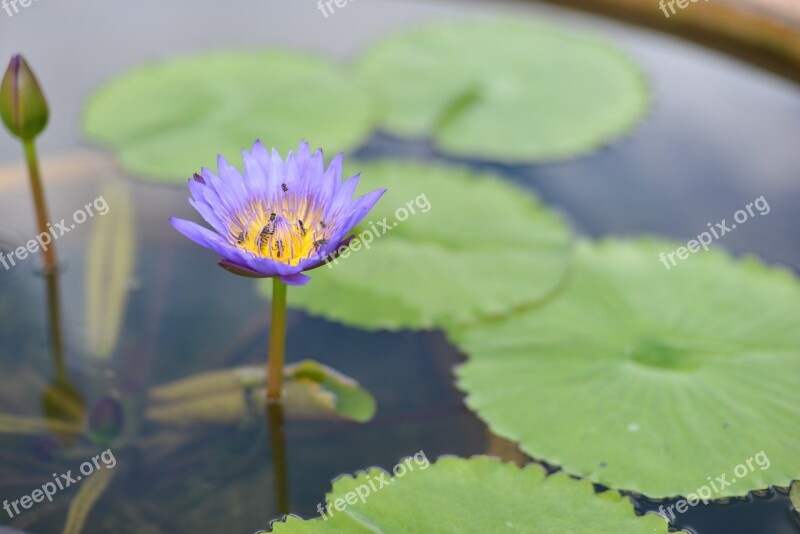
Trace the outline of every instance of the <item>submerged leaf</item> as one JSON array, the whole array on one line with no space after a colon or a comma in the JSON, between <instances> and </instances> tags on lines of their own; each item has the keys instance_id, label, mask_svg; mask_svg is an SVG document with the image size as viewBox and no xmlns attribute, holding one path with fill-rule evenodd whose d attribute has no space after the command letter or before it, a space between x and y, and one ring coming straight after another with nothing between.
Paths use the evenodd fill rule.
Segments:
<instances>
[{"instance_id":1,"label":"submerged leaf","mask_svg":"<svg viewBox=\"0 0 800 534\"><path fill-rule=\"evenodd\" d=\"M226 393L232 391L241 391L243 378L250 376L257 376L258 369L253 367L227 369L196 374L173 382L156 386L150 389L149 398L152 403L161 404L189 401L201 398L207 394Z\"/></svg>"},{"instance_id":2,"label":"submerged leaf","mask_svg":"<svg viewBox=\"0 0 800 534\"><path fill-rule=\"evenodd\" d=\"M462 156L517 162L561 159L587 153L630 129L641 118L648 106L648 95L643 76L633 63L608 44L600 40L572 36L542 25L506 20L469 20L430 25L393 36L369 49L357 65L357 71L379 98L384 128L401 136L431 136L442 150Z\"/></svg>"},{"instance_id":3,"label":"submerged leaf","mask_svg":"<svg viewBox=\"0 0 800 534\"><path fill-rule=\"evenodd\" d=\"M242 150L260 138L283 153L295 148L302 138L317 146L322 146L332 153L352 148L369 135L373 125L370 97L352 79L324 60L294 53L272 51L255 53L218 53L178 59L144 67L124 75L103 88L90 100L85 116L84 130L89 137L113 149L130 172L166 182L182 183L201 166L211 167L217 154L222 153L231 161L237 160Z\"/></svg>"},{"instance_id":4,"label":"submerged leaf","mask_svg":"<svg viewBox=\"0 0 800 534\"><path fill-rule=\"evenodd\" d=\"M123 429L124 421L124 410L121 402L117 396L113 395L106 395L92 407L89 419L89 431L96 442L104 446L110 443L120 435Z\"/></svg>"},{"instance_id":5,"label":"submerged leaf","mask_svg":"<svg viewBox=\"0 0 800 534\"><path fill-rule=\"evenodd\" d=\"M379 184L389 190L356 231L357 238L350 247L353 251L314 271L312 281L301 291L289 292L289 304L326 318L367 329L435 328L472 322L536 303L551 294L565 275L570 256L571 240L568 227L556 214L543 206L533 194L519 190L492 174L470 172L462 169L402 162L362 164L361 191L367 191ZM265 296L271 295L270 284L261 282L259 288Z\"/></svg>"},{"instance_id":6,"label":"submerged leaf","mask_svg":"<svg viewBox=\"0 0 800 534\"><path fill-rule=\"evenodd\" d=\"M494 533L499 532L609 534L667 534L667 521L656 515L637 516L630 501L620 498L613 500L599 498L588 481L574 480L561 472L547 477L540 465L532 464L522 469L490 458L477 457L467 460L447 456L428 466L423 454L398 463L404 467L404 473L395 475L376 468L350 476L343 476L334 481L332 492L327 496L328 506L325 516L305 521L293 515L271 525L275 533L406 533L440 534L462 532Z\"/></svg>"},{"instance_id":7,"label":"submerged leaf","mask_svg":"<svg viewBox=\"0 0 800 534\"><path fill-rule=\"evenodd\" d=\"M78 423L53 419L47 419L0 414L0 433L24 435L42 435L51 432L58 435L79 435L83 430L82 425Z\"/></svg>"},{"instance_id":8,"label":"submerged leaf","mask_svg":"<svg viewBox=\"0 0 800 534\"><path fill-rule=\"evenodd\" d=\"M73 385L65 379L57 379L45 389L42 398L42 410L50 427L51 432L55 435L65 444L72 444L83 431L83 425L86 414L85 401L80 391Z\"/></svg>"},{"instance_id":9,"label":"submerged leaf","mask_svg":"<svg viewBox=\"0 0 800 534\"><path fill-rule=\"evenodd\" d=\"M574 270L563 293L541 308L473 328L450 332L452 340L468 355L467 362L458 368L459 386L468 393L466 403L499 435L518 443L524 453L611 488L630 490L656 498L690 495L705 487L712 498L738 496L774 485L786 487L800 472L800 411L800 283L785 271L768 268L754 259L734 261L727 254L713 250L697 254L667 271L658 256L677 248L675 242L606 242L595 245L584 243L579 247ZM727 484L710 485L718 476L725 476Z\"/></svg>"},{"instance_id":10,"label":"submerged leaf","mask_svg":"<svg viewBox=\"0 0 800 534\"><path fill-rule=\"evenodd\" d=\"M335 413L342 417L363 423L372 419L377 407L374 397L360 386L357 382L329 367L312 360L306 360L287 367L286 374L287 379L285 384L286 396L284 403L288 414L295 417L317 418L324 412Z\"/></svg>"},{"instance_id":11,"label":"submerged leaf","mask_svg":"<svg viewBox=\"0 0 800 534\"><path fill-rule=\"evenodd\" d=\"M109 358L116 347L121 325L129 294L129 283L132 276L134 267L136 236L133 210L127 189L120 184L114 187L106 189L100 197L105 200L108 210L100 221L93 225L91 239L87 251L86 292L87 342L89 354L99 358Z\"/></svg>"},{"instance_id":12,"label":"submerged leaf","mask_svg":"<svg viewBox=\"0 0 800 534\"><path fill-rule=\"evenodd\" d=\"M146 417L151 421L173 426L186 427L207 424L234 424L247 414L247 405L244 384L249 376L257 376L264 371L256 368L241 368L203 373L152 388L149 395L150 403L146 411Z\"/></svg>"},{"instance_id":13,"label":"submerged leaf","mask_svg":"<svg viewBox=\"0 0 800 534\"><path fill-rule=\"evenodd\" d=\"M81 484L80 488L71 502L63 534L81 534L89 514L96 503L107 489L112 481L114 474L114 469L102 468L97 470L84 480Z\"/></svg>"},{"instance_id":14,"label":"submerged leaf","mask_svg":"<svg viewBox=\"0 0 800 534\"><path fill-rule=\"evenodd\" d=\"M206 424L235 424L254 410L265 414L266 402L263 367L243 367L234 369L204 373L153 388L150 393L150 405L147 410L147 418L154 422L184 427ZM342 418L365 423L374 416L376 406L374 398L355 381L320 363L310 360L306 360L285 367L283 407L287 418L328 420Z\"/></svg>"}]
</instances>

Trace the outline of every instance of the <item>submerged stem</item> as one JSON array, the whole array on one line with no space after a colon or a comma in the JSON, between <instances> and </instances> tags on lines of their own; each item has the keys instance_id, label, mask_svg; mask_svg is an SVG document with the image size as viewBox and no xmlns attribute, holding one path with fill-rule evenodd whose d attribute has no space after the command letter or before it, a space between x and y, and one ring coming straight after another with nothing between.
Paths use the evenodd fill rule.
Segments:
<instances>
[{"instance_id":1,"label":"submerged stem","mask_svg":"<svg viewBox=\"0 0 800 534\"><path fill-rule=\"evenodd\" d=\"M283 372L285 357L286 315L286 302L287 286L276 275L273 279L273 291L272 306L271 329L269 345L267 376L267 398L271 400L279 399L281 395Z\"/></svg>"},{"instance_id":2,"label":"submerged stem","mask_svg":"<svg viewBox=\"0 0 800 534\"><path fill-rule=\"evenodd\" d=\"M285 515L289 513L288 488L288 473L286 459L286 455L284 425L284 409L283 405L277 402L267 402L269 433L272 455L273 466L275 472L274 476L278 509L281 514Z\"/></svg>"},{"instance_id":3,"label":"submerged stem","mask_svg":"<svg viewBox=\"0 0 800 534\"><path fill-rule=\"evenodd\" d=\"M24 141L24 147L27 165L29 170L30 181L36 212L38 225L40 234L48 234L49 232L47 225L48 221L48 214L46 202L40 174L35 143L33 139L28 139ZM48 247L43 248L44 264L44 270L45 274L50 274L56 271L56 262L54 244L51 243Z\"/></svg>"},{"instance_id":4,"label":"submerged stem","mask_svg":"<svg viewBox=\"0 0 800 534\"><path fill-rule=\"evenodd\" d=\"M56 383L69 383L66 366L64 360L63 342L60 313L60 300L58 279L56 274L51 272L45 275L47 287L48 305L52 342L53 354L55 365Z\"/></svg>"}]
</instances>

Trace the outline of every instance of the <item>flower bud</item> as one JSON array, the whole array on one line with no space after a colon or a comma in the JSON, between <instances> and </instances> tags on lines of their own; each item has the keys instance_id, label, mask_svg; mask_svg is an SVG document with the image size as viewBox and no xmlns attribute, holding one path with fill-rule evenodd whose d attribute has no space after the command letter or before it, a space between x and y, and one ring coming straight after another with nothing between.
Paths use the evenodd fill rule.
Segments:
<instances>
[{"instance_id":1,"label":"flower bud","mask_svg":"<svg viewBox=\"0 0 800 534\"><path fill-rule=\"evenodd\" d=\"M92 436L100 443L107 444L120 435L123 429L124 419L124 410L120 401L116 395L106 395L100 401L96 403L92 409L89 420L89 429Z\"/></svg>"},{"instance_id":2,"label":"flower bud","mask_svg":"<svg viewBox=\"0 0 800 534\"><path fill-rule=\"evenodd\" d=\"M12 59L0 85L0 116L4 124L12 134L23 140L31 140L43 131L48 121L48 107L43 93L35 76L21 55L17 54Z\"/></svg>"}]
</instances>

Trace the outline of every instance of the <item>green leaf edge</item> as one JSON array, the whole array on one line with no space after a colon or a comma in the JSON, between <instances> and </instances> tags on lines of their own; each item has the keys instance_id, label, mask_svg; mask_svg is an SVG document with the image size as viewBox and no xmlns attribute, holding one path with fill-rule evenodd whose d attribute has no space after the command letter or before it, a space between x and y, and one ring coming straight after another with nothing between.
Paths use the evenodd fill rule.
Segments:
<instances>
[{"instance_id":1,"label":"green leaf edge","mask_svg":"<svg viewBox=\"0 0 800 534\"><path fill-rule=\"evenodd\" d=\"M473 463L487 466L494 464L507 471L518 471L517 476L525 477L528 482L539 484L575 484L576 494L581 493L588 496L589 493L611 505L623 508L632 515L641 518L643 527L649 526L653 533L668 532L669 523L660 515L651 513L640 515L636 514L633 502L615 490L606 490L598 493L595 489L594 484L587 479L572 476L563 471L559 471L549 475L544 467L540 464L533 462L521 468L512 463L504 462L498 458L482 455L475 455L468 458L463 458L452 455L443 455L430 463L431 467L445 463ZM331 490L325 493L325 504L331 504L335 498L338 483L342 481L355 483L370 474L377 472L393 475L381 467L373 467L359 470L352 474L343 474L333 479ZM325 519L315 517L307 521L292 513L282 518L271 521L269 527L269 532L273 531L275 525L282 524L288 527L297 522L321 522ZM401 459L399 464L412 457L408 456ZM678 531L684 534L690 534L683 531Z\"/></svg>"},{"instance_id":2,"label":"green leaf edge","mask_svg":"<svg viewBox=\"0 0 800 534\"><path fill-rule=\"evenodd\" d=\"M569 40L590 44L616 58L622 63L627 64L637 76L640 97L638 103L636 112L626 121L604 135L598 135L596 139L585 144L583 150L574 150L551 156L530 158L504 155L476 150L464 151L443 146L437 139L438 130L447 123L438 122L434 130L427 132L412 132L404 129L394 128L387 125L382 112L376 110L378 128L403 139L430 141L440 152L462 158L476 159L482 161L521 165L530 164L557 164L585 157L632 136L636 127L644 122L653 108L652 84L649 77L633 57L602 35L584 35L577 32L566 31L557 25L538 22L528 24L541 30ZM441 25L455 23L438 21L424 25L413 26L394 33L373 44L369 50L370 53L398 36ZM519 20L500 17L495 17L489 20L472 17L465 17L454 22L460 23L479 22L484 23L511 22L519 24ZM350 70L354 76L358 77L362 61L366 54L362 52L360 56L350 64ZM376 103L375 109L380 110L383 106L379 95L368 89ZM442 114L451 113L451 110L442 109ZM447 120L453 120L451 115Z\"/></svg>"},{"instance_id":3,"label":"green leaf edge","mask_svg":"<svg viewBox=\"0 0 800 534\"><path fill-rule=\"evenodd\" d=\"M254 49L239 47L228 47L204 52L184 53L145 62L125 71L117 73L101 81L99 86L87 97L81 110L81 134L93 144L102 149L116 164L125 178L158 186L178 188L184 186L186 181L194 170L200 170L200 161L196 169L187 169L185 176L177 176L147 172L139 167L136 159L131 161L126 151L119 148L117 143L104 137L103 133L95 131L89 121L89 113L99 100L117 84L129 76L158 70L173 62L205 58L219 58L238 54L256 56L265 54L280 55L305 61L309 60L320 63L338 72L361 92L368 112L359 141L354 141L339 148L338 152L348 152L358 149L373 136L380 122L376 101L372 93L360 79L349 76L342 63L325 56L303 51L299 51L283 47L267 47ZM241 162L234 159L228 162L241 170ZM242 150L250 150L250 146L242 146ZM298 144L303 139L297 139Z\"/></svg>"},{"instance_id":4,"label":"green leaf edge","mask_svg":"<svg viewBox=\"0 0 800 534\"><path fill-rule=\"evenodd\" d=\"M454 367L453 372L456 377L455 386L465 394L464 403L493 433L516 444L521 451L532 458L547 461L544 457L520 442L515 431L506 429L505 425L488 421L478 409L473 406L472 394L463 387L459 371L469 360L469 353L458 344L460 333L466 331L470 325L451 329L445 329L444 333L448 342L459 348L460 352L466 356L466 361ZM796 283L800 282L789 267L768 263L753 253L746 253L735 257L722 247L708 251L712 254L727 256L732 263L750 272L773 277L786 282ZM575 248L587 245L599 248L613 246L620 243L629 244L661 245L666 250L671 250L686 244L654 235L644 235L639 237L623 239L612 237L606 237L595 241L586 238L580 239L575 243ZM558 467L571 476L608 487L612 491L624 491L647 496L646 494L627 488L616 487L607 481L601 480L596 475L588 477L561 461ZM743 495L720 495L711 502L727 499L731 497L743 497ZM656 496L660 499L677 499L686 495ZM784 473L783 478L791 482L797 474ZM768 488L754 488L747 491L746 495L767 489ZM800 504L800 486L796 494Z\"/></svg>"},{"instance_id":5,"label":"green leaf edge","mask_svg":"<svg viewBox=\"0 0 800 534\"><path fill-rule=\"evenodd\" d=\"M466 328L487 321L494 321L539 307L558 296L568 282L572 270L573 260L579 239L570 221L563 212L546 203L537 192L532 192L509 180L501 172L482 169L474 169L463 164L451 164L439 161L431 162L412 159L377 158L352 160L346 164L345 175L349 176L353 174L353 169L364 169L368 170L372 167L389 167L397 165L429 166L436 170L458 173L471 180L500 182L503 187L514 189L521 195L525 196L531 210L542 210L552 219L557 220L563 227L566 238L562 272L557 281L537 298L520 304L506 307L503 311L492 310L474 311L472 318L466 320L448 321L426 320L412 326L402 320L383 320L365 324L349 320L345 321L329 311L330 307L314 308L293 303L290 296L289 308L301 311L311 317L318 318L348 327L370 332L384 331L389 332L414 331L445 331ZM373 294L369 298L387 303L385 308L401 310L403 316L417 315L418 308L413 308L393 297L384 297ZM255 290L263 298L270 300L272 293L272 284L267 281L257 281ZM350 285L337 283L343 294L363 290ZM357 234L364 225L363 221L350 234ZM314 271L310 271L311 280L310 285L314 283Z\"/></svg>"}]
</instances>

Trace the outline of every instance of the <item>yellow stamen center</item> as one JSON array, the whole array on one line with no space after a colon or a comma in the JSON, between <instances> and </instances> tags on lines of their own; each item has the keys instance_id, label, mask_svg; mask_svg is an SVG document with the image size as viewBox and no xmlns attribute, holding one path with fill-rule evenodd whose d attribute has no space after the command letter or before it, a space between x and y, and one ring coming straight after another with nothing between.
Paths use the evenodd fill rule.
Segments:
<instances>
[{"instance_id":1,"label":"yellow stamen center","mask_svg":"<svg viewBox=\"0 0 800 534\"><path fill-rule=\"evenodd\" d=\"M235 214L230 220L228 238L233 245L256 256L267 258L294 266L326 245L331 227L328 221L323 220L323 207L309 202L307 198L298 198L290 193L273 202L259 199L252 200L242 212Z\"/></svg>"}]
</instances>

